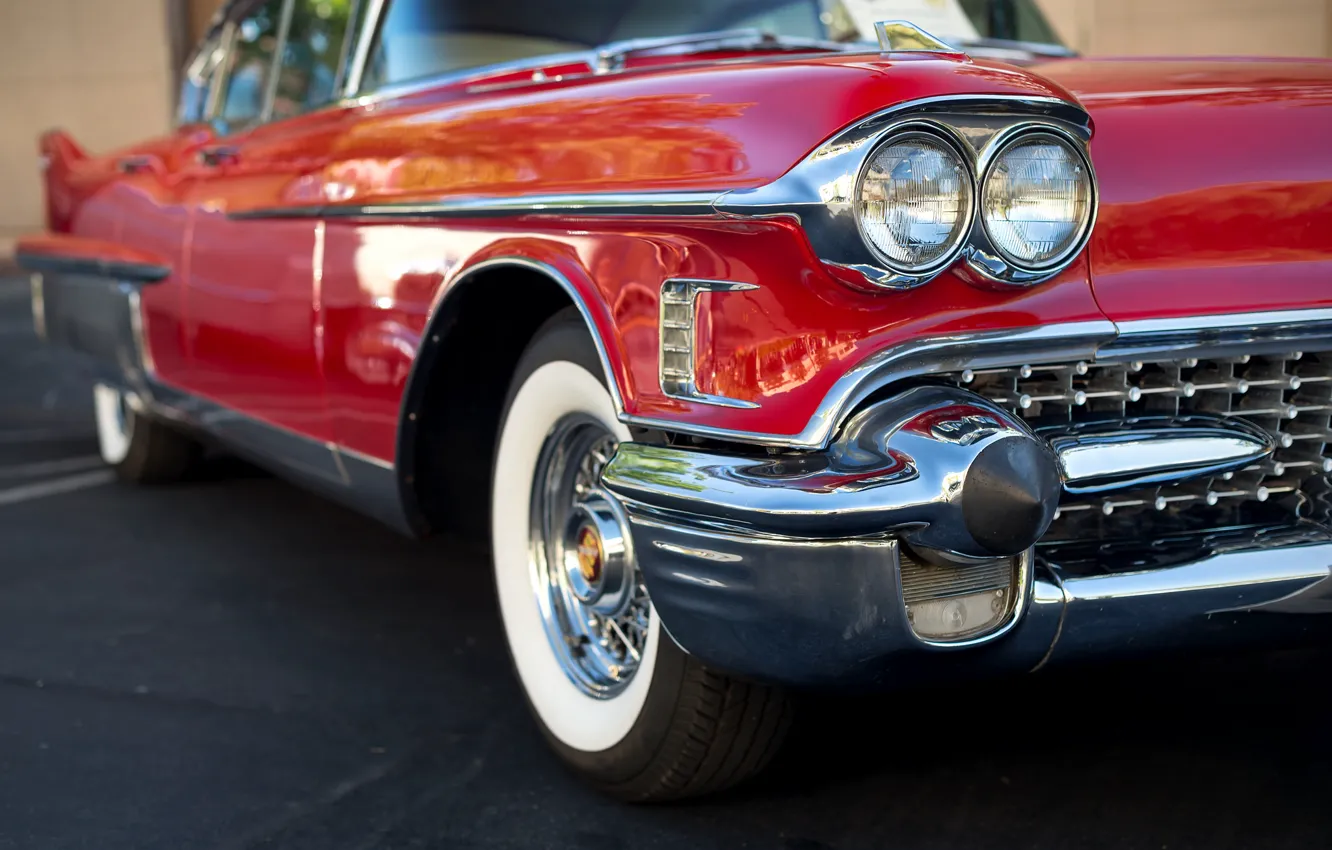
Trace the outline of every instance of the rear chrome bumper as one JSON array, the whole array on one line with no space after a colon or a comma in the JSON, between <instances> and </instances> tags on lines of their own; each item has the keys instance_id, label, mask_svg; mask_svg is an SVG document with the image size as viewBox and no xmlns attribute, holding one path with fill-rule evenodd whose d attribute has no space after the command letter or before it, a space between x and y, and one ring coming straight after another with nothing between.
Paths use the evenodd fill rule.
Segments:
<instances>
[{"instance_id":1,"label":"rear chrome bumper","mask_svg":"<svg viewBox=\"0 0 1332 850\"><path fill-rule=\"evenodd\" d=\"M1332 619L1312 616L1332 610L1332 533L1312 523L1124 542L1115 549L1095 540L1090 546L1037 544L1060 498L1058 471L1050 484L1046 443L1008 415L943 388L920 388L871 407L851 420L826 452L758 461L707 452L624 444L603 475L603 485L624 507L636 560L663 624L682 648L711 665L753 678L798 685L873 686L1037 670L1053 663L1225 644L1310 639ZM962 599L944 615L979 622L978 630L942 637L922 627L922 605L950 603ZM973 613L988 600L996 616ZM1009 585L982 580L1007 574ZM1000 521L987 527L974 513ZM983 459L1002 452L1004 464Z\"/></svg>"}]
</instances>

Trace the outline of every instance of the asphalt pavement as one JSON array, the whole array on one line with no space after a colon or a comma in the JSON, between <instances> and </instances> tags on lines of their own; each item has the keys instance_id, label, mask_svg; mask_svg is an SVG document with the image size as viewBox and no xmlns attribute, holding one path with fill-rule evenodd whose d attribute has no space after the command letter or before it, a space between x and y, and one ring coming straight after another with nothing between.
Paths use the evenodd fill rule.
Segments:
<instances>
[{"instance_id":1,"label":"asphalt pavement","mask_svg":"<svg viewBox=\"0 0 1332 850\"><path fill-rule=\"evenodd\" d=\"M1144 848L1332 848L1332 745L1327 681L1332 652L1302 651L1133 665L871 698L804 698L793 740L768 774L737 791L697 803L634 808L607 801L582 787L549 754L526 712L503 647L485 550L452 538L415 543L238 462L218 458L194 481L164 489L132 489L113 482L95 465L87 382L61 374L31 335L22 281L0 281L0 848L55 848L583 848L587 850L899 848Z\"/></svg>"}]
</instances>

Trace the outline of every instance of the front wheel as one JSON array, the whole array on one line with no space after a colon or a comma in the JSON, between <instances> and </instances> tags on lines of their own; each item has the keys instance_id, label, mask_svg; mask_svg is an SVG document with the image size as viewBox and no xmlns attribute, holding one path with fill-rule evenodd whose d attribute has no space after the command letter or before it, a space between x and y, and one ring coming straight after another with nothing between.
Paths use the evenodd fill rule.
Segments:
<instances>
[{"instance_id":1,"label":"front wheel","mask_svg":"<svg viewBox=\"0 0 1332 850\"><path fill-rule=\"evenodd\" d=\"M544 325L519 363L506 405L493 478L491 531L498 595L509 649L530 707L555 751L578 773L613 796L636 801L666 800L709 793L732 785L759 771L774 754L790 723L790 705L781 691L712 672L678 648L663 629L635 563L628 523L615 502L598 489L601 470L629 431L618 421L593 345L578 314L570 308Z\"/></svg>"},{"instance_id":2,"label":"front wheel","mask_svg":"<svg viewBox=\"0 0 1332 850\"><path fill-rule=\"evenodd\" d=\"M94 406L100 454L103 461L111 467L122 480L138 484L157 484L174 482L185 476L203 454L201 445L184 434L139 412L123 390L104 384L94 386Z\"/></svg>"}]
</instances>

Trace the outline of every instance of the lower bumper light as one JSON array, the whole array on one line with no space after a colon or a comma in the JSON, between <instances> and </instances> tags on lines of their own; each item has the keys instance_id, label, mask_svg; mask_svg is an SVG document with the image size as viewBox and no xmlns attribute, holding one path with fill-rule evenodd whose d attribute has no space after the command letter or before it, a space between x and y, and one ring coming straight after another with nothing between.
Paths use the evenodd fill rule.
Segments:
<instances>
[{"instance_id":1,"label":"lower bumper light","mask_svg":"<svg viewBox=\"0 0 1332 850\"><path fill-rule=\"evenodd\" d=\"M955 642L990 634L1009 621L1018 592L1019 558L1001 558L964 566L937 566L916 560L904 549L899 554L903 597L911 630L922 640L940 642Z\"/></svg>"}]
</instances>

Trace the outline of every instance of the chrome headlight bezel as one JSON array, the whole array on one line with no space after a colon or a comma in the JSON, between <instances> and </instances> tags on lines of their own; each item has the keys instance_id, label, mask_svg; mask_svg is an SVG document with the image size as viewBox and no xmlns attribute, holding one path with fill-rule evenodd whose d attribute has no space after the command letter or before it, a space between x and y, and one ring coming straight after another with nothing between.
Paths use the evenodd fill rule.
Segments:
<instances>
[{"instance_id":1,"label":"chrome headlight bezel","mask_svg":"<svg viewBox=\"0 0 1332 850\"><path fill-rule=\"evenodd\" d=\"M1075 262L1090 239L1098 210L1099 190L1087 147L1092 134L1091 118L1079 104L1054 97L1002 95L952 95L905 102L888 108L844 129L815 149L783 176L765 186L728 192L714 203L713 209L722 215L746 218L789 218L800 224L815 255L834 278L848 286L872 292L905 290L923 286L947 271L980 289L1024 288L1052 279ZM924 270L906 270L881 255L863 235L857 209L863 175L882 145L911 131L923 131L960 149L971 174L971 221L958 252ZM1090 217L1077 243L1058 264L1037 270L1013 264L996 250L980 220L982 180L997 153L1011 140L1029 132L1048 132L1069 141L1087 167L1092 189Z\"/></svg>"},{"instance_id":2,"label":"chrome headlight bezel","mask_svg":"<svg viewBox=\"0 0 1332 850\"><path fill-rule=\"evenodd\" d=\"M966 251L966 269L979 275L979 281L968 275L975 282L992 285L1025 287L1047 281L1065 270L1083 251L1090 240L1099 207L1098 183L1085 141L1057 125L1043 122L1022 122L996 135L982 151L978 164L977 196L975 222ZM1026 263L1000 248L989 232L981 199L993 171L1003 154L1015 146L1038 138L1047 138L1067 148L1079 161L1087 174L1089 196L1086 215L1080 225L1077 237L1054 258L1038 264Z\"/></svg>"},{"instance_id":3,"label":"chrome headlight bezel","mask_svg":"<svg viewBox=\"0 0 1332 850\"><path fill-rule=\"evenodd\" d=\"M858 235L868 252L892 277L893 288L909 288L923 284L957 261L966 246L977 212L978 193L974 167L974 157L966 146L947 128L933 122L920 121L901 124L885 134L871 147L861 163L854 185L852 211ZM952 153L962 173L961 181L963 208L956 234L940 255L931 261L913 266L903 264L886 255L868 234L863 219L862 203L865 183L878 156L885 148L911 139L918 138L938 145ZM878 285L889 285L881 277Z\"/></svg>"}]
</instances>

